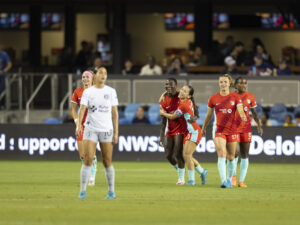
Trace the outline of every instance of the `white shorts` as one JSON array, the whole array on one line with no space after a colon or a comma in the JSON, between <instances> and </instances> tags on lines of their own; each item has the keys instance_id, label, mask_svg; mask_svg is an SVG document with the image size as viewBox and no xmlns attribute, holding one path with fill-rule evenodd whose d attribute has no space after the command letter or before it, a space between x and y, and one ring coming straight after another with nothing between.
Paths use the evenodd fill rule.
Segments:
<instances>
[{"instance_id":1,"label":"white shorts","mask_svg":"<svg viewBox=\"0 0 300 225\"><path fill-rule=\"evenodd\" d=\"M97 132L90 130L87 128L85 128L83 136L83 140L87 140L92 141L96 143L101 142L99 143L103 143L112 142L113 135L113 131L112 130L108 132Z\"/></svg>"}]
</instances>

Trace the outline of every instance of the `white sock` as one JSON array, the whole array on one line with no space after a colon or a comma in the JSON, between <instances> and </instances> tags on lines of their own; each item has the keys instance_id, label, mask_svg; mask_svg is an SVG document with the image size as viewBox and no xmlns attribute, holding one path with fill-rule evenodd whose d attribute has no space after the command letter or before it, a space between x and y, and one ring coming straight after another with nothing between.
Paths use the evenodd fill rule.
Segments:
<instances>
[{"instance_id":1,"label":"white sock","mask_svg":"<svg viewBox=\"0 0 300 225\"><path fill-rule=\"evenodd\" d=\"M111 164L111 166L107 168L105 168L107 182L108 184L108 190L112 192L114 192L114 188L115 174L114 168Z\"/></svg>"},{"instance_id":2,"label":"white sock","mask_svg":"<svg viewBox=\"0 0 300 225\"><path fill-rule=\"evenodd\" d=\"M86 191L86 188L88 181L89 176L90 178L91 166L87 166L83 164L82 165L80 175L80 191Z\"/></svg>"}]
</instances>

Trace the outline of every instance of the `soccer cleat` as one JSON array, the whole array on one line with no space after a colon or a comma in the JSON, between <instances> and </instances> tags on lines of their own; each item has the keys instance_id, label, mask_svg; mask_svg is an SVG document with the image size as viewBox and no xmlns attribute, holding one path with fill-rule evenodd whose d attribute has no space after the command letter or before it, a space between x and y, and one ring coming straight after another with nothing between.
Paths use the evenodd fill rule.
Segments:
<instances>
[{"instance_id":1,"label":"soccer cleat","mask_svg":"<svg viewBox=\"0 0 300 225\"><path fill-rule=\"evenodd\" d=\"M226 188L227 186L227 180L226 180L222 182L220 186L222 188Z\"/></svg>"},{"instance_id":2,"label":"soccer cleat","mask_svg":"<svg viewBox=\"0 0 300 225\"><path fill-rule=\"evenodd\" d=\"M195 186L196 184L195 180L190 180L185 184L191 186Z\"/></svg>"},{"instance_id":3,"label":"soccer cleat","mask_svg":"<svg viewBox=\"0 0 300 225\"><path fill-rule=\"evenodd\" d=\"M79 194L79 199L86 199L87 198L86 195L86 191L81 191Z\"/></svg>"},{"instance_id":4,"label":"soccer cleat","mask_svg":"<svg viewBox=\"0 0 300 225\"><path fill-rule=\"evenodd\" d=\"M206 183L206 179L208 172L208 170L206 169L204 169L203 174L202 172L200 176L201 178L202 185L205 185Z\"/></svg>"},{"instance_id":5,"label":"soccer cleat","mask_svg":"<svg viewBox=\"0 0 300 225\"><path fill-rule=\"evenodd\" d=\"M232 184L231 179L227 179L227 183L226 188L232 188Z\"/></svg>"},{"instance_id":6,"label":"soccer cleat","mask_svg":"<svg viewBox=\"0 0 300 225\"><path fill-rule=\"evenodd\" d=\"M236 186L236 175L233 175L231 182L232 180L232 186Z\"/></svg>"},{"instance_id":7,"label":"soccer cleat","mask_svg":"<svg viewBox=\"0 0 300 225\"><path fill-rule=\"evenodd\" d=\"M184 185L185 183L185 181L181 179L178 179L177 183L175 184L178 185Z\"/></svg>"},{"instance_id":8,"label":"soccer cleat","mask_svg":"<svg viewBox=\"0 0 300 225\"><path fill-rule=\"evenodd\" d=\"M88 186L95 186L95 179L90 177L88 182Z\"/></svg>"},{"instance_id":9,"label":"soccer cleat","mask_svg":"<svg viewBox=\"0 0 300 225\"><path fill-rule=\"evenodd\" d=\"M116 197L114 192L111 191L110 190L105 198L106 199L115 199Z\"/></svg>"},{"instance_id":10,"label":"soccer cleat","mask_svg":"<svg viewBox=\"0 0 300 225\"><path fill-rule=\"evenodd\" d=\"M248 186L242 181L241 181L238 183L238 187L247 188Z\"/></svg>"}]
</instances>

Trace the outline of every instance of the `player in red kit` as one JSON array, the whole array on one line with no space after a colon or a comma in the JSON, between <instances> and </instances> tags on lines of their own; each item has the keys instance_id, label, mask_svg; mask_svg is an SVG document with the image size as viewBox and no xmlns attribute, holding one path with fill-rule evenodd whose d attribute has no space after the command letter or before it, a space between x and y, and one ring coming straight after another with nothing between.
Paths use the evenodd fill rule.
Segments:
<instances>
[{"instance_id":1,"label":"player in red kit","mask_svg":"<svg viewBox=\"0 0 300 225\"><path fill-rule=\"evenodd\" d=\"M175 120L171 120L166 118L167 117L162 117L160 135L160 139L159 144L164 147L166 157L171 164L177 169L178 173L178 180L177 185L183 185L185 180L180 179L180 177L184 176L184 160L182 152L183 150L183 135L186 131L186 126L184 127L180 121L184 118L179 118ZM174 78L167 79L165 84L166 92L161 96L159 101L161 109L162 109L168 113L174 113L177 109L179 105L180 101L179 96L178 98L179 93L177 90L177 80Z\"/></svg>"},{"instance_id":2,"label":"player in red kit","mask_svg":"<svg viewBox=\"0 0 300 225\"><path fill-rule=\"evenodd\" d=\"M180 91L179 95L180 101L178 108L174 113L168 113L162 109L160 110L161 115L171 120L175 120L179 118L184 118L180 121L184 127L187 127L187 131L184 135L183 148L183 154L185 162L187 163L189 181L188 179L187 185L196 185L195 178L195 169L201 176L202 184L206 184L206 177L208 172L207 169L203 169L197 160L192 156L195 151L197 146L200 142L201 138L201 129L196 121L191 121L192 117L197 116L198 118L198 110L193 98L194 90L192 86L184 86ZM179 179L184 181L184 171L181 178L180 176Z\"/></svg>"},{"instance_id":3,"label":"player in red kit","mask_svg":"<svg viewBox=\"0 0 300 225\"><path fill-rule=\"evenodd\" d=\"M238 137L237 132L235 128L235 116L237 109L243 121L246 121L246 116L243 110L243 105L241 100L238 96L233 93L230 93L230 87L234 86L231 76L226 74L219 78L219 84L220 92L210 97L208 103L208 110L202 128L202 135L204 136L206 133L206 128L211 119L214 111L215 117L213 132L213 139L216 149L218 157L218 168L221 180L221 188L231 188L232 186L231 180L233 175L234 169L234 159ZM226 180L226 158L228 165L228 176Z\"/></svg>"},{"instance_id":4,"label":"player in red kit","mask_svg":"<svg viewBox=\"0 0 300 225\"><path fill-rule=\"evenodd\" d=\"M250 110L251 110L253 117L257 124L258 132L261 136L263 132L262 127L257 114L256 109L256 102L255 98L253 94L247 91L247 79L243 77L238 77L235 81L235 87L237 91L233 92L236 96L242 100L243 105L243 109L245 113L247 118L246 122L242 120L239 114L236 115L236 126L237 132L239 139L239 145L241 161L240 164L240 177L238 186L241 187L248 187L244 182L247 172L249 161L249 152L250 146L252 139L251 122L249 116ZM236 187L236 168L232 180L232 185ZM238 157L236 153L235 164L235 168L237 167Z\"/></svg>"},{"instance_id":5,"label":"player in red kit","mask_svg":"<svg viewBox=\"0 0 300 225\"><path fill-rule=\"evenodd\" d=\"M78 119L77 110L80 106L81 98L84 90L88 88L92 85L94 73L91 71L84 71L82 75L82 82L83 86L76 89L75 89L71 100L72 104L72 114L74 121L76 125L76 130L78 126ZM83 160L84 155L83 146L83 132L78 136L76 136L76 138L78 149L79 155L82 162ZM90 186L94 186L95 184L96 169L97 165L97 159L95 155L95 157L93 163L88 185ZM84 116L82 123L82 124L84 128L85 118L86 120L88 110L86 110Z\"/></svg>"}]
</instances>

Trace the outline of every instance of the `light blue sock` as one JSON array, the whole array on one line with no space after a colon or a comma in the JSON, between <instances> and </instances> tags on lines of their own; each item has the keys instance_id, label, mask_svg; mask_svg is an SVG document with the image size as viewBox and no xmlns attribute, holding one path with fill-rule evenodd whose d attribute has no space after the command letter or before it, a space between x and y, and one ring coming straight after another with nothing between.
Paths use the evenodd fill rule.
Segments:
<instances>
[{"instance_id":1,"label":"light blue sock","mask_svg":"<svg viewBox=\"0 0 300 225\"><path fill-rule=\"evenodd\" d=\"M195 179L195 170L188 170L188 179L189 181L192 180L194 181Z\"/></svg>"},{"instance_id":2,"label":"light blue sock","mask_svg":"<svg viewBox=\"0 0 300 225\"><path fill-rule=\"evenodd\" d=\"M219 156L218 161L218 167L219 173L221 180L222 184L225 180L226 182L226 158L220 158Z\"/></svg>"},{"instance_id":3,"label":"light blue sock","mask_svg":"<svg viewBox=\"0 0 300 225\"><path fill-rule=\"evenodd\" d=\"M249 161L249 159L247 158L243 159L242 157L240 165L240 180L238 180L244 182L247 172Z\"/></svg>"},{"instance_id":4,"label":"light blue sock","mask_svg":"<svg viewBox=\"0 0 300 225\"><path fill-rule=\"evenodd\" d=\"M185 168L181 169L182 168L178 168L178 178L182 180L184 180L185 174Z\"/></svg>"},{"instance_id":5,"label":"light blue sock","mask_svg":"<svg viewBox=\"0 0 300 225\"><path fill-rule=\"evenodd\" d=\"M199 165L195 167L196 172L200 174L202 174L204 170L201 166L200 163Z\"/></svg>"},{"instance_id":6,"label":"light blue sock","mask_svg":"<svg viewBox=\"0 0 300 225\"><path fill-rule=\"evenodd\" d=\"M239 157L237 157L234 159L235 167L233 175L236 175L237 173L237 166Z\"/></svg>"},{"instance_id":7,"label":"light blue sock","mask_svg":"<svg viewBox=\"0 0 300 225\"><path fill-rule=\"evenodd\" d=\"M228 179L230 179L231 181L233 174L234 176L235 164L235 160L229 161L231 160L227 160L228 170Z\"/></svg>"},{"instance_id":8,"label":"light blue sock","mask_svg":"<svg viewBox=\"0 0 300 225\"><path fill-rule=\"evenodd\" d=\"M90 178L91 178L95 179L96 175L97 167L97 158L95 154L94 159L91 167L91 171Z\"/></svg>"},{"instance_id":9,"label":"light blue sock","mask_svg":"<svg viewBox=\"0 0 300 225\"><path fill-rule=\"evenodd\" d=\"M178 164L176 164L174 165L173 166L177 171L178 169Z\"/></svg>"},{"instance_id":10,"label":"light blue sock","mask_svg":"<svg viewBox=\"0 0 300 225\"><path fill-rule=\"evenodd\" d=\"M80 159L83 164L84 162L84 160L81 156Z\"/></svg>"}]
</instances>

